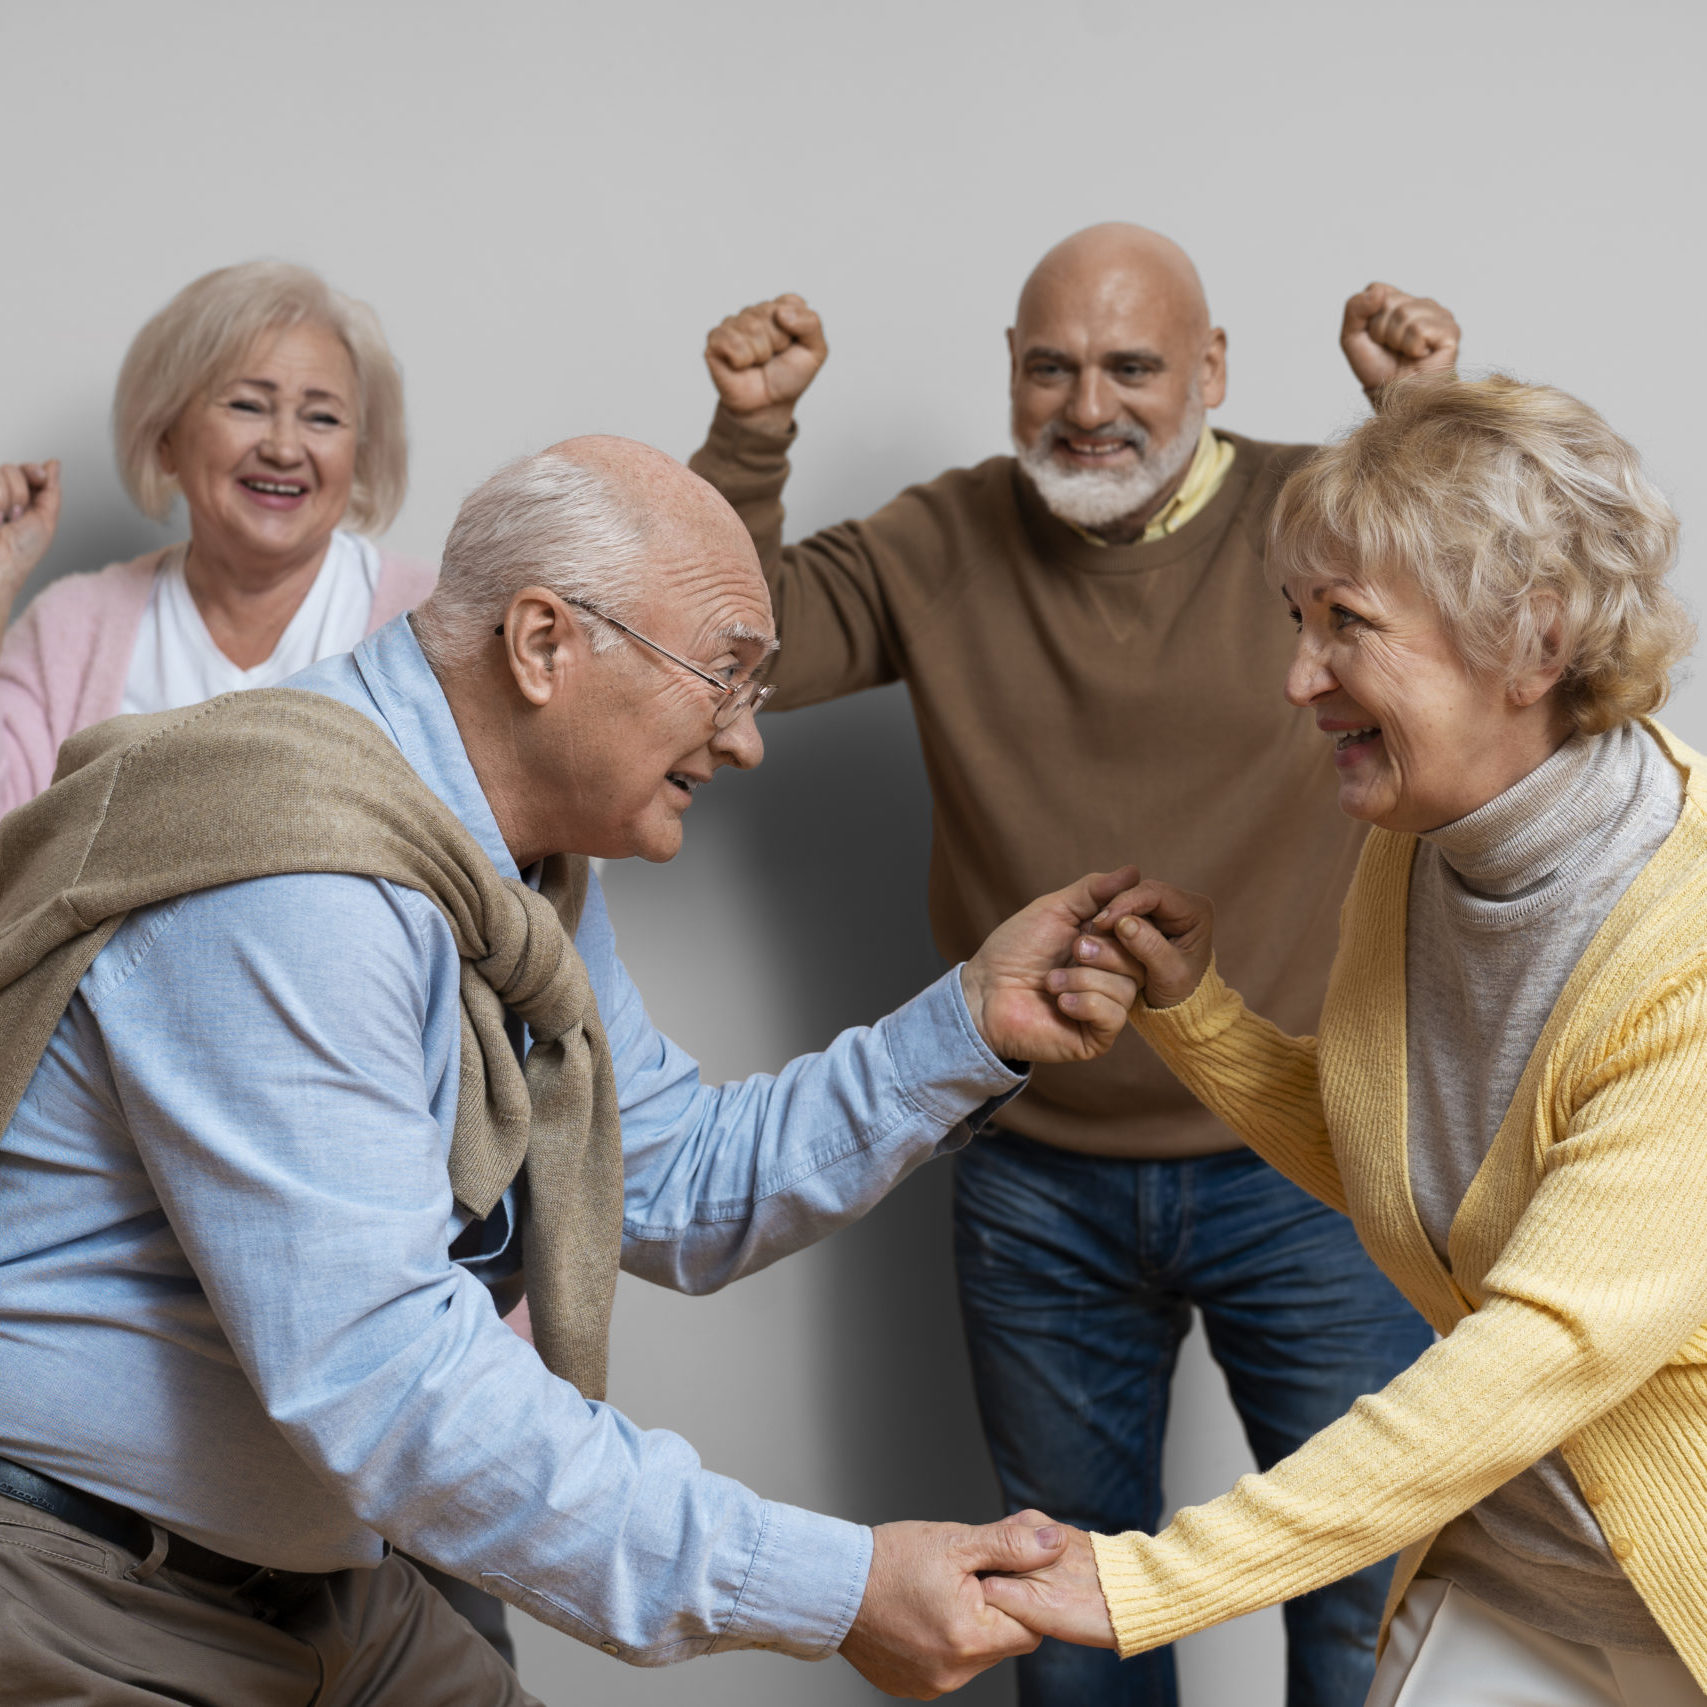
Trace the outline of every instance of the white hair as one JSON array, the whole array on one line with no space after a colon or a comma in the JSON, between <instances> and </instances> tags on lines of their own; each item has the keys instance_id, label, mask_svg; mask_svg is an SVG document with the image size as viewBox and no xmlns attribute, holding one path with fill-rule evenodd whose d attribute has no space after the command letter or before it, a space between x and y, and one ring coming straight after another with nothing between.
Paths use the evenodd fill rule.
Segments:
<instances>
[{"instance_id":1,"label":"white hair","mask_svg":"<svg viewBox=\"0 0 1707 1707\"><path fill-rule=\"evenodd\" d=\"M564 600L628 623L636 613L642 588L646 537L639 523L601 475L548 451L530 456L500 469L465 499L446 542L436 589L413 616L419 644L435 668L458 668L473 662L491 639L516 593L529 586L542 586ZM621 634L604 622L588 623L589 644L596 653L620 644Z\"/></svg>"},{"instance_id":2,"label":"white hair","mask_svg":"<svg viewBox=\"0 0 1707 1707\"><path fill-rule=\"evenodd\" d=\"M1152 448L1149 435L1137 423L1123 422L1096 431L1099 438L1118 437L1133 445L1138 460L1125 470L1074 469L1061 467L1052 454L1056 442L1072 433L1057 420L1047 422L1028 447L1014 437L1017 458L1050 512L1063 521L1087 529L1105 527L1139 511L1187 467L1198 446L1206 416L1199 383L1194 379L1185 414L1175 436L1165 444Z\"/></svg>"}]
</instances>

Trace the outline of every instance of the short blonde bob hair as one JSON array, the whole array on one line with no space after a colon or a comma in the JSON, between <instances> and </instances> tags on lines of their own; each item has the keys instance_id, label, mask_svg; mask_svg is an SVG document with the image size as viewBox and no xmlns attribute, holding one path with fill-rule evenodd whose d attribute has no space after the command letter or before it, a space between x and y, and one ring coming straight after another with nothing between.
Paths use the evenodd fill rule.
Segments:
<instances>
[{"instance_id":1,"label":"short blonde bob hair","mask_svg":"<svg viewBox=\"0 0 1707 1707\"><path fill-rule=\"evenodd\" d=\"M373 310L333 290L312 270L278 261L258 261L217 269L186 285L134 338L121 368L112 409L115 447L121 479L140 509L155 520L164 519L179 484L160 467L159 444L191 400L214 389L235 372L258 339L268 333L303 323L323 327L339 337L350 355L358 383L357 447L351 496L345 520L364 531L383 532L400 510L407 484L407 452L401 376Z\"/></svg>"},{"instance_id":2,"label":"short blonde bob hair","mask_svg":"<svg viewBox=\"0 0 1707 1707\"><path fill-rule=\"evenodd\" d=\"M1403 570L1415 579L1469 668L1510 682L1549 659L1564 662L1558 692L1577 732L1599 733L1661 706L1669 694L1671 670L1693 645L1694 623L1663 582L1676 557L1679 527L1672 509L1642 471L1637 453L1592 408L1562 391L1496 374L1471 382L1434 374L1410 377L1385 389L1377 413L1343 440L1317 451L1282 487L1271 521L1267 572L1273 582L1334 567L1364 580Z\"/></svg>"}]
</instances>

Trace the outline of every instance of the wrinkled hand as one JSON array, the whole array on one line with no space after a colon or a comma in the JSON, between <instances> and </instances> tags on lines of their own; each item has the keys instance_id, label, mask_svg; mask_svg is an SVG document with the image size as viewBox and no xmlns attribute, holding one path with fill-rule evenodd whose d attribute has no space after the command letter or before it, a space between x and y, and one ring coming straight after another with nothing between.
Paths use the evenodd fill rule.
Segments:
<instances>
[{"instance_id":1,"label":"wrinkled hand","mask_svg":"<svg viewBox=\"0 0 1707 1707\"><path fill-rule=\"evenodd\" d=\"M1036 1633L1091 1647L1113 1648L1117 1645L1088 1534L1071 1526L1055 1525L1042 1513L1034 1510L1019 1513L1007 1521L1024 1526L1048 1526L1060 1531L1067 1543L1053 1563L1022 1575L992 1575L984 1578L983 1589L987 1602Z\"/></svg>"},{"instance_id":2,"label":"wrinkled hand","mask_svg":"<svg viewBox=\"0 0 1707 1707\"><path fill-rule=\"evenodd\" d=\"M873 1685L888 1695L927 1700L958 1688L999 1660L1035 1650L1039 1638L989 1603L977 1573L992 1571L1024 1573L1042 1569L1059 1555L1065 1538L1058 1528L1036 1527L1011 1519L1004 1523L975 1527L957 1524L902 1522L875 1528L873 1558L862 1605L839 1651Z\"/></svg>"},{"instance_id":3,"label":"wrinkled hand","mask_svg":"<svg viewBox=\"0 0 1707 1707\"><path fill-rule=\"evenodd\" d=\"M1433 299L1410 296L1391 285L1375 282L1347 300L1339 343L1365 392L1374 393L1387 384L1416 372L1451 371L1456 365L1461 331L1451 312Z\"/></svg>"},{"instance_id":4,"label":"wrinkled hand","mask_svg":"<svg viewBox=\"0 0 1707 1707\"><path fill-rule=\"evenodd\" d=\"M56 459L44 463L0 464L0 598L9 603L46 554L56 531L60 508L60 465Z\"/></svg>"},{"instance_id":5,"label":"wrinkled hand","mask_svg":"<svg viewBox=\"0 0 1707 1707\"><path fill-rule=\"evenodd\" d=\"M1074 958L1083 966L1135 979L1146 1006L1159 1009L1178 1005L1194 992L1213 956L1213 905L1208 898L1151 878L1123 890L1090 920L1090 931L1074 944Z\"/></svg>"},{"instance_id":6,"label":"wrinkled hand","mask_svg":"<svg viewBox=\"0 0 1707 1707\"><path fill-rule=\"evenodd\" d=\"M1040 898L996 928L962 969L962 986L974 1024L992 1051L1001 1057L1043 1063L1091 1060L1107 1052L1123 1029L1139 988L1129 968L1110 964L1072 964L1075 941L1090 919L1138 880L1137 868L1127 867L1110 874L1091 874L1070 887Z\"/></svg>"},{"instance_id":7,"label":"wrinkled hand","mask_svg":"<svg viewBox=\"0 0 1707 1707\"><path fill-rule=\"evenodd\" d=\"M753 425L784 432L792 420L793 408L827 358L827 345L818 315L795 293L750 306L727 318L709 333L704 357L724 407Z\"/></svg>"}]
</instances>

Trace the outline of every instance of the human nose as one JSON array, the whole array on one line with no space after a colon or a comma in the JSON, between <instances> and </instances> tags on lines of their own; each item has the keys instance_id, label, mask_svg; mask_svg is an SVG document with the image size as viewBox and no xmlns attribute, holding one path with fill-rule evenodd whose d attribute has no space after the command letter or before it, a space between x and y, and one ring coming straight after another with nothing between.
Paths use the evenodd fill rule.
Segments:
<instances>
[{"instance_id":1,"label":"human nose","mask_svg":"<svg viewBox=\"0 0 1707 1707\"><path fill-rule=\"evenodd\" d=\"M1106 375L1094 364L1081 368L1075 380L1065 413L1070 425L1086 429L1102 425L1111 420L1115 412L1110 388Z\"/></svg>"},{"instance_id":2,"label":"human nose","mask_svg":"<svg viewBox=\"0 0 1707 1707\"><path fill-rule=\"evenodd\" d=\"M763 740L757 728L756 716L749 705L726 727L716 729L710 744L711 751L720 764L728 764L741 769L755 768L763 759Z\"/></svg>"},{"instance_id":3,"label":"human nose","mask_svg":"<svg viewBox=\"0 0 1707 1707\"><path fill-rule=\"evenodd\" d=\"M303 453L303 443L300 427L292 410L274 411L268 418L266 429L258 448L262 456L273 463L288 465L301 460Z\"/></svg>"},{"instance_id":4,"label":"human nose","mask_svg":"<svg viewBox=\"0 0 1707 1707\"><path fill-rule=\"evenodd\" d=\"M1327 658L1326 649L1307 630L1300 632L1285 683L1285 696L1293 706L1306 707L1338 685Z\"/></svg>"}]
</instances>

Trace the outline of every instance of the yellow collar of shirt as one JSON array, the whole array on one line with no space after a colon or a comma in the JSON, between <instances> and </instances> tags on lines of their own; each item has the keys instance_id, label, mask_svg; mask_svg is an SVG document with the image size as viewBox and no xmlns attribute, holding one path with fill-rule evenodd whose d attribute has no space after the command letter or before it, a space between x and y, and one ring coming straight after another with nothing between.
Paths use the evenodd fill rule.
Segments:
<instances>
[{"instance_id":1,"label":"yellow collar of shirt","mask_svg":"<svg viewBox=\"0 0 1707 1707\"><path fill-rule=\"evenodd\" d=\"M1193 459L1178 490L1144 529L1138 543L1149 543L1167 536L1181 528L1203 510L1219 490L1236 457L1233 445L1217 438L1207 422L1203 426ZM1110 543L1075 525L1075 531L1094 544L1105 546Z\"/></svg>"}]
</instances>

